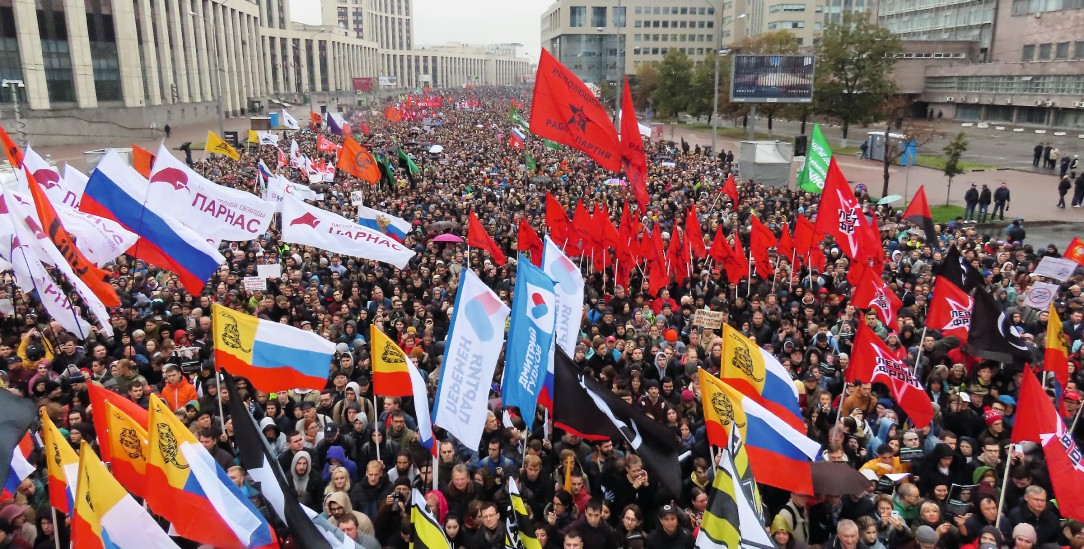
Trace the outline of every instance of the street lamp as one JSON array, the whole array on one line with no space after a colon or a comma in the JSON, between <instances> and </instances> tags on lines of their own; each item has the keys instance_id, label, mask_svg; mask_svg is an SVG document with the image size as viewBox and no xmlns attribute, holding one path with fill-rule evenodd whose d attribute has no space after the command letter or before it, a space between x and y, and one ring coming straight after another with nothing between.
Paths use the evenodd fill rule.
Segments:
<instances>
[{"instance_id":1,"label":"street lamp","mask_svg":"<svg viewBox=\"0 0 1084 549\"><path fill-rule=\"evenodd\" d=\"M11 98L14 116L16 124L17 132L19 134L22 147L26 148L28 144L24 124L22 123L17 92L17 88L25 88L25 83L21 80L4 79L0 87L9 88L11 92Z\"/></svg>"},{"instance_id":2,"label":"street lamp","mask_svg":"<svg viewBox=\"0 0 1084 549\"><path fill-rule=\"evenodd\" d=\"M716 51L714 73L714 91L712 121L712 151L714 155L718 153L716 148L717 140L717 126L718 114L720 67L720 57L729 54L731 50L722 48L723 30L724 25L720 25L719 32L720 39L719 42L719 49ZM742 13L726 24L729 24L743 18L747 17L748 13Z\"/></svg>"},{"instance_id":3,"label":"street lamp","mask_svg":"<svg viewBox=\"0 0 1084 549\"><path fill-rule=\"evenodd\" d=\"M215 88L216 107L219 129L219 136L224 138L224 118L222 104L222 93L221 74L216 35L208 31L206 18L189 9L189 14L201 20L204 25L204 32L205 36L211 36L213 50L215 81Z\"/></svg>"}]
</instances>

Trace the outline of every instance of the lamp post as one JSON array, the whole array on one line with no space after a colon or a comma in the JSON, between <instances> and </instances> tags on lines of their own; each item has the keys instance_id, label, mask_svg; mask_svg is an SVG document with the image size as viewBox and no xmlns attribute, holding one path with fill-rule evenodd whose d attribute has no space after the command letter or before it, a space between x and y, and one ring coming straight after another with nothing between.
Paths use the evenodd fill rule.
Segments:
<instances>
[{"instance_id":1,"label":"lamp post","mask_svg":"<svg viewBox=\"0 0 1084 549\"><path fill-rule=\"evenodd\" d=\"M713 105L712 118L712 153L717 155L717 128L718 112L720 69L720 57L730 54L730 49L722 49L723 29L723 25L720 25L719 30L720 35L719 46L715 56L714 77ZM730 21L728 24L746 17L747 13L742 13Z\"/></svg>"},{"instance_id":2,"label":"lamp post","mask_svg":"<svg viewBox=\"0 0 1084 549\"><path fill-rule=\"evenodd\" d=\"M24 125L21 118L21 114L18 101L18 94L17 89L21 88L25 88L25 83L21 80L4 79L0 87L9 88L11 93L11 99L16 126L20 139L22 148L26 148L28 144Z\"/></svg>"},{"instance_id":3,"label":"lamp post","mask_svg":"<svg viewBox=\"0 0 1084 549\"><path fill-rule=\"evenodd\" d=\"M220 63L217 45L217 40L215 33L208 33L207 20L202 16L189 9L189 14L199 19L203 22L205 35L210 35L213 48L213 55L215 79L215 99L219 130L219 136L224 138L224 117L222 105L222 91Z\"/></svg>"}]
</instances>

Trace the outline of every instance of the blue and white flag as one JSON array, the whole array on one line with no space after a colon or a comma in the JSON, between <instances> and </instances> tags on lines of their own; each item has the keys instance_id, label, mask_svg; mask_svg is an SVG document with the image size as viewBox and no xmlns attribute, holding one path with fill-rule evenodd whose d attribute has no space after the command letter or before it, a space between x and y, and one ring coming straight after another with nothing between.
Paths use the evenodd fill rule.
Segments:
<instances>
[{"instance_id":1,"label":"blue and white flag","mask_svg":"<svg viewBox=\"0 0 1084 549\"><path fill-rule=\"evenodd\" d=\"M381 232L401 241L405 238L406 234L410 232L411 226L410 222L398 217L359 204L358 209L358 224L376 231Z\"/></svg>"},{"instance_id":2,"label":"blue and white flag","mask_svg":"<svg viewBox=\"0 0 1084 549\"><path fill-rule=\"evenodd\" d=\"M294 130L299 130L300 128L298 121L285 109L281 109L281 124L289 129Z\"/></svg>"},{"instance_id":3,"label":"blue and white flag","mask_svg":"<svg viewBox=\"0 0 1084 549\"><path fill-rule=\"evenodd\" d=\"M468 448L479 447L488 410L489 391L504 337L504 329L510 310L469 268L461 272L449 333L447 337L441 376L434 403L433 422L446 430Z\"/></svg>"},{"instance_id":4,"label":"blue and white flag","mask_svg":"<svg viewBox=\"0 0 1084 549\"><path fill-rule=\"evenodd\" d=\"M579 269L547 235L543 255L543 269L546 275L555 282L556 304L556 333L558 345L570 356L574 356L580 330L584 299L584 280Z\"/></svg>"},{"instance_id":5,"label":"blue and white flag","mask_svg":"<svg viewBox=\"0 0 1084 549\"><path fill-rule=\"evenodd\" d=\"M512 306L513 313L509 332L502 386L503 405L507 407L517 406L523 418L533 417L542 387L552 360L556 310L554 282L548 275L521 255L517 264L517 273Z\"/></svg>"}]
</instances>

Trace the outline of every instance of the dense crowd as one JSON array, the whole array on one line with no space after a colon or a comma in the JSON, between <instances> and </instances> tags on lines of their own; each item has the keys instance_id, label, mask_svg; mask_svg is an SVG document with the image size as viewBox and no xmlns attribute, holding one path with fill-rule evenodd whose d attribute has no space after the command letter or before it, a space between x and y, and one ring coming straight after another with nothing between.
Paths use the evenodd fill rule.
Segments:
<instances>
[{"instance_id":1,"label":"dense crowd","mask_svg":"<svg viewBox=\"0 0 1084 549\"><path fill-rule=\"evenodd\" d=\"M591 443L556 429L547 439L542 412L503 421L496 391L480 447L467 447L439 429L436 459L419 444L415 410L426 403L373 395L369 333L374 324L398 343L427 377L431 398L437 383L460 270L470 268L510 305L514 283L518 223L522 218L543 235L547 191L571 213L578 202L604 204L616 221L634 201L629 187L604 183L614 177L568 147L556 151L531 137L526 144L539 169L529 170L523 152L508 146L510 100L526 101L529 90L477 88L444 92L453 99L411 121L391 123L369 110L346 113L357 129L363 121L371 133L359 136L362 146L391 154L401 146L422 170L415 178L399 169L395 182L372 186L339 174L334 182L315 184L319 207L354 217L350 191L362 190L365 204L412 222L405 244L418 252L405 269L283 243L276 225L258 240L223 244L227 259L199 296L186 293L172 274L122 255L110 268L123 305L110 311L115 334L78 340L45 315L32 294L8 293L16 312L4 318L0 354L4 386L42 406L72 443L97 443L86 386L97 383L146 407L149 392L158 393L262 510L260 490L236 463L231 417L220 417L209 312L213 302L313 331L338 344L325 390L262 394L241 381L242 392L298 497L365 547L407 547L411 537L409 498L418 487L455 548L500 548L507 528L507 479L516 478L532 518L520 527L535 533L543 548L688 548L707 507L714 474L696 382L698 366L717 374L722 350L718 331L691 325L695 310L706 306L778 358L796 380L808 436L824 446L819 460L845 462L871 479L865 492L853 494L791 494L763 485L766 526L778 549L1021 548L1058 545L1084 548L1082 524L1062 521L1038 445L1009 445L1022 369L965 355L956 340L924 326L935 270L943 256L894 211L858 193L868 212L878 213L885 254L885 278L903 302L898 328L850 305L849 260L829 242L824 273L790 268L790 258L778 257L775 277L730 285L720 267L702 259L656 295L649 295L642 270L636 269L627 285L582 259L587 289L576 365L672 429L681 444L683 489L676 495L660 490L652 471L618 439ZM738 179L739 204L720 194L722 183L737 167L733 154L668 142L648 142L650 205L636 215L648 228L658 223L665 241L694 204L705 236L737 233L747 241L753 214L775 231L798 216L815 216L819 196ZM1038 260L1059 251L1013 240L955 221L939 226L939 248L954 246L979 270L1013 328L1031 345L1043 346L1048 314L1022 304ZM938 411L932 426L914 430L883 386L842 381L858 323L866 323L911 366L920 356L921 381ZM41 451L30 458L39 467L0 508L0 547L52 547L57 536L67 543L67 526L50 513ZM1071 382L1062 389L1067 424L1074 424L1084 383L1076 366L1084 335L1084 300L1079 273L1061 286L1055 302L1071 344ZM194 167L216 182L256 192L256 157L273 167L279 155L270 147L251 148L238 160L205 158ZM445 232L466 236L468 212L475 212L510 260L499 267L487 253L432 239ZM263 264L280 264L283 273L263 291L247 292L241 282ZM334 161L333 153L319 153L312 128L284 134L311 157ZM963 509L949 504L951 486L974 486L974 502ZM456 109L455 101L479 99L478 109Z\"/></svg>"}]
</instances>

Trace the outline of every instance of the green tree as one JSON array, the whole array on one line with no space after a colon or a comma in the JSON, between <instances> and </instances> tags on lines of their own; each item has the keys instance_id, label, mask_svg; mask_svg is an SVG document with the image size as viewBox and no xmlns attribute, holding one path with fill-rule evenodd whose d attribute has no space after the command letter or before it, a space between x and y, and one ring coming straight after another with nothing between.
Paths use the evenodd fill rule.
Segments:
<instances>
[{"instance_id":1,"label":"green tree","mask_svg":"<svg viewBox=\"0 0 1084 549\"><path fill-rule=\"evenodd\" d=\"M688 101L687 112L694 116L708 116L710 121L713 111L712 101L714 97L714 58L710 54L702 60L696 63L693 69L690 84L688 90Z\"/></svg>"},{"instance_id":2,"label":"green tree","mask_svg":"<svg viewBox=\"0 0 1084 549\"><path fill-rule=\"evenodd\" d=\"M671 48L662 62L659 66L659 77L657 86L652 96L656 110L660 116L674 116L687 110L689 97L688 91L690 86L693 68L693 63L683 51L677 48Z\"/></svg>"},{"instance_id":3,"label":"green tree","mask_svg":"<svg viewBox=\"0 0 1084 549\"><path fill-rule=\"evenodd\" d=\"M820 40L815 49L817 55L814 100L817 112L839 120L842 126L843 140L847 139L850 126L857 123L866 123L876 120L882 105L897 89L888 75L895 63L895 56L903 50L900 39L889 31L869 21L868 14L845 14L841 22L827 24Z\"/></svg>"},{"instance_id":4,"label":"green tree","mask_svg":"<svg viewBox=\"0 0 1084 549\"><path fill-rule=\"evenodd\" d=\"M652 105L652 97L659 83L659 68L657 63L643 63L638 69L634 84L630 79L631 92L636 110L644 110Z\"/></svg>"},{"instance_id":5,"label":"green tree","mask_svg":"<svg viewBox=\"0 0 1084 549\"><path fill-rule=\"evenodd\" d=\"M945 205L948 205L951 195L951 186L953 178L966 172L961 166L961 159L963 155L968 149L969 143L964 132L960 132L951 143L945 146L943 150L945 161L943 172L948 179L948 184Z\"/></svg>"},{"instance_id":6,"label":"green tree","mask_svg":"<svg viewBox=\"0 0 1084 549\"><path fill-rule=\"evenodd\" d=\"M607 110L614 109L615 101L617 99L618 87L609 81L604 80L598 83L599 91L599 101Z\"/></svg>"}]
</instances>

